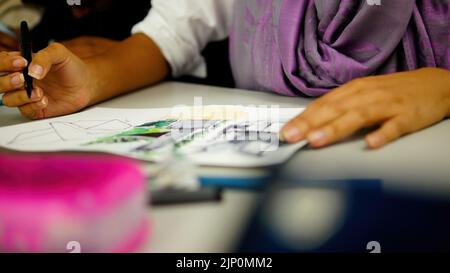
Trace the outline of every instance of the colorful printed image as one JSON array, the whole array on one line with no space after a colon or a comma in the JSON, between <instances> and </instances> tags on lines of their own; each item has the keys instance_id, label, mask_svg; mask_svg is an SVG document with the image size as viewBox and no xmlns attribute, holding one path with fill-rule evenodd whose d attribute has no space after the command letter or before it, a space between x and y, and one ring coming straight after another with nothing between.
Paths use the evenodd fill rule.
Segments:
<instances>
[{"instance_id":1,"label":"colorful printed image","mask_svg":"<svg viewBox=\"0 0 450 273\"><path fill-rule=\"evenodd\" d=\"M264 121L244 122L228 124L223 120L185 120L168 119L156 121L148 122L132 128L115 135L106 137L102 137L94 141L90 142L85 145L128 143L139 143L128 151L139 156L150 157L165 152L169 149L190 155L201 153L214 153L228 150L232 150L238 153L256 157L260 157L264 155L265 151L270 151L271 146L279 145L278 136L279 125Z\"/></svg>"},{"instance_id":2,"label":"colorful printed image","mask_svg":"<svg viewBox=\"0 0 450 273\"><path fill-rule=\"evenodd\" d=\"M102 137L94 141L85 144L85 146L97 144L127 143L133 142L146 141L151 141L152 139L156 139L171 132L170 125L178 120L173 119L169 119L160 121L150 122L135 127L131 129L112 136Z\"/></svg>"},{"instance_id":3,"label":"colorful printed image","mask_svg":"<svg viewBox=\"0 0 450 273\"><path fill-rule=\"evenodd\" d=\"M132 143L143 143L138 147L134 149L130 152L144 154L151 154L149 153L164 148L171 147L177 149L202 135L210 129L214 128L223 122L219 120L186 120L167 119L163 120L148 122L137 126L133 128L112 136L102 137L88 143L84 146L103 144Z\"/></svg>"}]
</instances>

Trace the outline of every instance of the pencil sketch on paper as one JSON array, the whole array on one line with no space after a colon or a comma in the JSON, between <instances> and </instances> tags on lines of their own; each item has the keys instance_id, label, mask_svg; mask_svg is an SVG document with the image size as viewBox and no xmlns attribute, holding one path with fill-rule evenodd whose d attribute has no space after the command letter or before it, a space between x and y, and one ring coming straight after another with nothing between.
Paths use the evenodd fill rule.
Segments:
<instances>
[{"instance_id":1,"label":"pencil sketch on paper","mask_svg":"<svg viewBox=\"0 0 450 273\"><path fill-rule=\"evenodd\" d=\"M288 159L291 155L305 144L290 145L281 143L278 138L278 133L285 121L299 113L300 109L284 109L281 118L277 119L261 118L253 120L242 119L243 115L236 120L228 120L216 115L205 118L189 118L185 116L172 116L170 108L150 109L129 109L96 108L68 116L0 128L0 146L15 150L40 152L51 151L95 151L112 153L148 161L159 162L174 154L183 156L201 165L252 167L272 165L281 163Z\"/></svg>"},{"instance_id":2,"label":"pencil sketch on paper","mask_svg":"<svg viewBox=\"0 0 450 273\"><path fill-rule=\"evenodd\" d=\"M243 121L209 120L189 120L165 119L144 123L114 135L99 138L82 145L89 147L100 145L135 144L126 153L138 158L156 161L162 155L171 153L185 155L204 165L225 165L225 162L233 163L232 157L237 162L267 162L276 155L276 151L281 151L286 147L294 148L290 145L280 143L278 133L283 123L269 121L265 120Z\"/></svg>"},{"instance_id":3,"label":"pencil sketch on paper","mask_svg":"<svg viewBox=\"0 0 450 273\"><path fill-rule=\"evenodd\" d=\"M49 122L47 128L35 129L19 133L7 143L11 145L30 145L46 143L52 143L56 141L65 141L82 140L95 135L103 135L125 130L130 128L133 126L125 121L114 119L112 120L83 120L72 122L65 122L59 121Z\"/></svg>"}]
</instances>

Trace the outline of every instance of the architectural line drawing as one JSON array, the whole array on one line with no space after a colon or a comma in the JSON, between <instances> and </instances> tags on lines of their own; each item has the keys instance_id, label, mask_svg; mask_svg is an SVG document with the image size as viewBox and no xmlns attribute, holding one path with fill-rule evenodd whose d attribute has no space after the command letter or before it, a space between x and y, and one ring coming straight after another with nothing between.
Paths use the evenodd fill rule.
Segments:
<instances>
[{"instance_id":1,"label":"architectural line drawing","mask_svg":"<svg viewBox=\"0 0 450 273\"><path fill-rule=\"evenodd\" d=\"M18 133L18 134L7 143L10 145L31 145L56 142L54 141L60 142L90 139L99 135L112 134L132 128L132 125L126 121L115 119L110 120L82 120L71 122L55 121L49 122L47 128L37 129Z\"/></svg>"}]
</instances>

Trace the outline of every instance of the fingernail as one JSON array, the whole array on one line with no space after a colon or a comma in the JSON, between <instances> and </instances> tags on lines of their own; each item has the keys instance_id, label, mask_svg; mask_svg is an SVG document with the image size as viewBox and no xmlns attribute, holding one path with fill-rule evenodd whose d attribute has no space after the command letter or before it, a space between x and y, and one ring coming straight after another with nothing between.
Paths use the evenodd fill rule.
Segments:
<instances>
[{"instance_id":1,"label":"fingernail","mask_svg":"<svg viewBox=\"0 0 450 273\"><path fill-rule=\"evenodd\" d=\"M16 75L15 75L11 78L10 83L11 81L12 86L17 87L19 86L24 82L24 78L23 74L18 74Z\"/></svg>"},{"instance_id":2,"label":"fingernail","mask_svg":"<svg viewBox=\"0 0 450 273\"><path fill-rule=\"evenodd\" d=\"M12 65L13 63L13 67L18 68L22 68L26 66L27 65L27 61L25 59L21 58L16 58L18 59L13 60Z\"/></svg>"},{"instance_id":3,"label":"fingernail","mask_svg":"<svg viewBox=\"0 0 450 273\"><path fill-rule=\"evenodd\" d=\"M284 128L283 128L281 132L280 133L280 140L284 141L293 142L301 138L302 134L301 130L298 127L294 126L288 126Z\"/></svg>"},{"instance_id":4,"label":"fingernail","mask_svg":"<svg viewBox=\"0 0 450 273\"><path fill-rule=\"evenodd\" d=\"M44 70L42 66L38 65L31 65L29 71L29 75L35 78L39 79L42 75Z\"/></svg>"},{"instance_id":5,"label":"fingernail","mask_svg":"<svg viewBox=\"0 0 450 273\"><path fill-rule=\"evenodd\" d=\"M371 135L367 137L367 141L370 148L375 148L379 147L383 145L385 141L384 137L374 134L376 135Z\"/></svg>"},{"instance_id":6,"label":"fingernail","mask_svg":"<svg viewBox=\"0 0 450 273\"><path fill-rule=\"evenodd\" d=\"M33 89L32 93L31 98L33 101L38 100L42 97L42 91L39 89Z\"/></svg>"},{"instance_id":7,"label":"fingernail","mask_svg":"<svg viewBox=\"0 0 450 273\"><path fill-rule=\"evenodd\" d=\"M322 145L325 143L326 139L326 133L322 130L318 130L320 131L315 131L309 134L307 138L309 139L307 140L313 144L318 145Z\"/></svg>"}]
</instances>

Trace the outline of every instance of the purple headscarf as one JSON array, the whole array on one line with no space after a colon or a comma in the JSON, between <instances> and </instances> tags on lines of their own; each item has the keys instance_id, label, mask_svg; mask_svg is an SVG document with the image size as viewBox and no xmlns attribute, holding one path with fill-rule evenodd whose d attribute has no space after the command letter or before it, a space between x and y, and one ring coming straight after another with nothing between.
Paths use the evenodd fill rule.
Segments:
<instances>
[{"instance_id":1,"label":"purple headscarf","mask_svg":"<svg viewBox=\"0 0 450 273\"><path fill-rule=\"evenodd\" d=\"M235 8L235 16L230 35L230 56L234 77L238 87L256 90L268 90L291 96L303 94L311 96L319 96L355 78L377 74L383 74L416 69L422 67L441 67L450 69L450 0L381 0L381 5L372 5L379 1L366 0L237 0Z\"/></svg>"}]
</instances>

